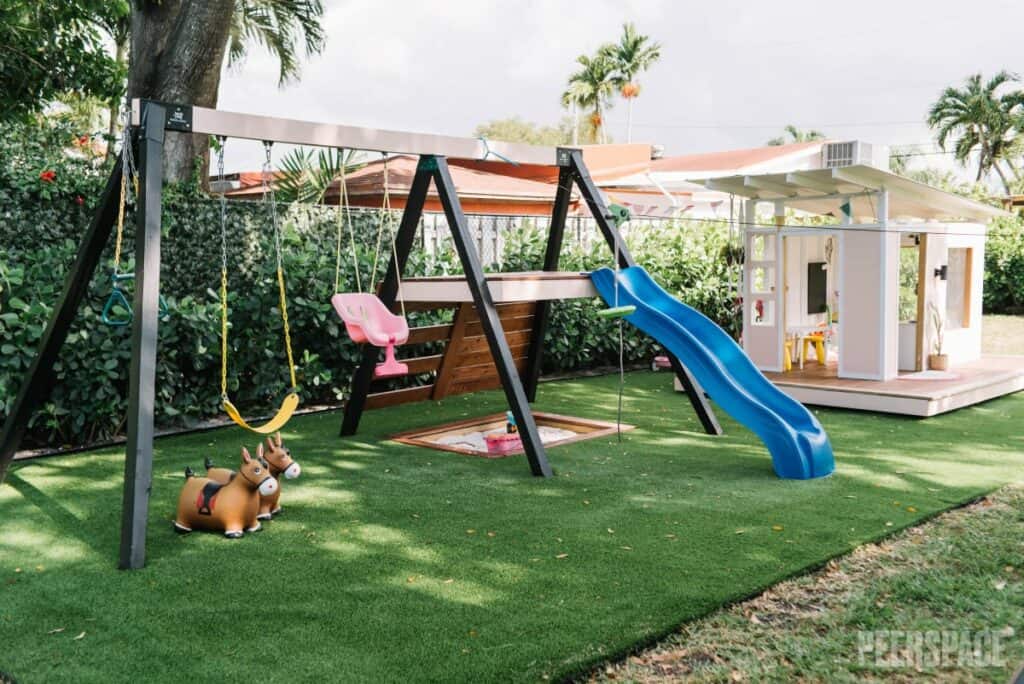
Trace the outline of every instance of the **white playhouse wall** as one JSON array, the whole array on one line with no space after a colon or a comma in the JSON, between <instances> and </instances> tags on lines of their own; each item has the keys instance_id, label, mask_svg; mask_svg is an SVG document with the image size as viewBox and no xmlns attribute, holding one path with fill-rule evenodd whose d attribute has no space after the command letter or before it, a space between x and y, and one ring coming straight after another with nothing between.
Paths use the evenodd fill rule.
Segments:
<instances>
[{"instance_id":1,"label":"white playhouse wall","mask_svg":"<svg viewBox=\"0 0 1024 684\"><path fill-rule=\"evenodd\" d=\"M844 230L839 229L839 378L890 380L898 375L898 299L899 237L895 232L879 231Z\"/></svg>"},{"instance_id":2,"label":"white playhouse wall","mask_svg":"<svg viewBox=\"0 0 1024 684\"><path fill-rule=\"evenodd\" d=\"M981 357L982 307L984 263L984 238L981 226L973 224L955 224L948 227L949 233L933 232L927 236L926 265L923 275L925 279L925 312L923 349L926 356L934 351L935 330L930 303L935 303L945 322L943 352L949 355L951 365L977 360ZM936 269L944 265L948 266L948 275L945 281L934 275ZM951 319L949 308L956 312L964 312L962 325ZM962 259L969 255L968 261Z\"/></svg>"}]
</instances>

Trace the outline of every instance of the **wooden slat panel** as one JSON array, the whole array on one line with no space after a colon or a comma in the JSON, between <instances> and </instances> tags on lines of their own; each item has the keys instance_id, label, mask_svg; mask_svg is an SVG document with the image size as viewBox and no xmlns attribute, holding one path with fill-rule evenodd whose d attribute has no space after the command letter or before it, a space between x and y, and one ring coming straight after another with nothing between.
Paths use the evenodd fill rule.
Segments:
<instances>
[{"instance_id":1,"label":"wooden slat panel","mask_svg":"<svg viewBox=\"0 0 1024 684\"><path fill-rule=\"evenodd\" d=\"M406 343L408 345L439 341L446 341L451 337L452 325L435 325L410 329L409 337Z\"/></svg>"},{"instance_id":2,"label":"wooden slat panel","mask_svg":"<svg viewBox=\"0 0 1024 684\"><path fill-rule=\"evenodd\" d=\"M448 396L460 394L500 388L501 386L500 378L496 376L484 378L464 383L454 384L449 389Z\"/></svg>"},{"instance_id":3,"label":"wooden slat panel","mask_svg":"<svg viewBox=\"0 0 1024 684\"><path fill-rule=\"evenodd\" d=\"M407 313L448 309L455 309L459 303L451 302L405 302L405 310ZM401 302L396 301L391 307L392 313L400 314L402 310Z\"/></svg>"},{"instance_id":4,"label":"wooden slat panel","mask_svg":"<svg viewBox=\"0 0 1024 684\"><path fill-rule=\"evenodd\" d=\"M493 358L488 348L483 350L470 353L460 353L456 359L456 365L461 366L466 366L484 364L493 362ZM514 358L526 356L529 348L529 342L510 346L510 350Z\"/></svg>"},{"instance_id":5,"label":"wooden slat panel","mask_svg":"<svg viewBox=\"0 0 1024 684\"><path fill-rule=\"evenodd\" d=\"M425 356L406 359L399 359L400 362L407 364L410 374L416 374L432 372L438 370L443 356L439 354L437 355Z\"/></svg>"},{"instance_id":6,"label":"wooden slat panel","mask_svg":"<svg viewBox=\"0 0 1024 684\"><path fill-rule=\"evenodd\" d=\"M528 330L532 328L534 320L532 314L525 317L518 317L506 319L502 317L501 322L503 330L507 333L523 330ZM466 324L465 337L471 337L483 335L483 331L482 322L478 321Z\"/></svg>"},{"instance_id":7,"label":"wooden slat panel","mask_svg":"<svg viewBox=\"0 0 1024 684\"><path fill-rule=\"evenodd\" d=\"M467 382L475 379L489 377L493 376L497 378L497 370L496 365L492 362L476 365L462 365L456 368L452 373L452 381L453 385ZM515 368L520 372L525 368L526 362L525 356L514 359Z\"/></svg>"},{"instance_id":8,"label":"wooden slat panel","mask_svg":"<svg viewBox=\"0 0 1024 684\"><path fill-rule=\"evenodd\" d=\"M457 351L464 354L487 350L490 350L486 336L480 336L464 338L458 345ZM531 340L532 330L524 330L507 333L505 338L510 346L514 346L527 343Z\"/></svg>"},{"instance_id":9,"label":"wooden slat panel","mask_svg":"<svg viewBox=\"0 0 1024 684\"><path fill-rule=\"evenodd\" d=\"M380 408L429 399L432 393L433 385L422 386L377 393L368 395L366 400L365 409L371 409Z\"/></svg>"},{"instance_id":10,"label":"wooden slat panel","mask_svg":"<svg viewBox=\"0 0 1024 684\"><path fill-rule=\"evenodd\" d=\"M497 304L499 316L502 319L533 315L536 307L536 302L521 302L517 303L511 303ZM469 315L468 322L472 323L481 321L478 314L474 306Z\"/></svg>"},{"instance_id":11,"label":"wooden slat panel","mask_svg":"<svg viewBox=\"0 0 1024 684\"><path fill-rule=\"evenodd\" d=\"M445 350L444 357L439 369L432 398L440 399L446 396L451 382L451 375L458 364L457 358L459 346L463 338L467 319L473 308L471 304L462 304L455 314L450 340Z\"/></svg>"}]
</instances>

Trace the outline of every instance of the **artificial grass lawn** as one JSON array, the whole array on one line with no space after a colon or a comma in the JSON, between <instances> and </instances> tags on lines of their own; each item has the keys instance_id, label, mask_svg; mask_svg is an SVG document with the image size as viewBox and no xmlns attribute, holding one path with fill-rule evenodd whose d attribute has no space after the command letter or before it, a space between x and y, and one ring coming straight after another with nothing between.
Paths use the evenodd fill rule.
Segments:
<instances>
[{"instance_id":1,"label":"artificial grass lawn","mask_svg":"<svg viewBox=\"0 0 1024 684\"><path fill-rule=\"evenodd\" d=\"M782 582L748 601L737 603L682 626L678 632L653 648L595 672L592 681L641 682L648 684L685 680L693 682L920 682L1009 682L1024 662L1024 560L1021 553L1024 536L1024 485L1009 485L967 506L956 509L829 563L824 569ZM915 644L918 635L940 632L949 639L938 653Z\"/></svg>"},{"instance_id":2,"label":"artificial grass lawn","mask_svg":"<svg viewBox=\"0 0 1024 684\"><path fill-rule=\"evenodd\" d=\"M667 374L628 374L624 420L638 426L622 439L591 440L549 450L557 476L548 481L532 478L522 457L491 461L383 442L391 432L502 410L501 393L493 392L367 412L358 439L338 440L339 413L295 418L285 438L303 468L302 478L283 483L284 514L259 533L234 542L210 534L174 535L170 523L186 463L198 468L204 456L235 462L239 444L255 442L236 428L158 441L146 570L133 572L115 570L123 455L114 449L20 464L0 492L0 668L25 681L204 681L212 679L406 681L533 680L567 675L671 631L678 624L1017 478L1024 463L1024 393L925 421L827 409L818 412L837 453L838 471L828 479L802 482L775 479L767 453L755 436L723 415L724 437L706 437ZM616 377L544 383L537 409L603 419L614 416Z\"/></svg>"}]
</instances>

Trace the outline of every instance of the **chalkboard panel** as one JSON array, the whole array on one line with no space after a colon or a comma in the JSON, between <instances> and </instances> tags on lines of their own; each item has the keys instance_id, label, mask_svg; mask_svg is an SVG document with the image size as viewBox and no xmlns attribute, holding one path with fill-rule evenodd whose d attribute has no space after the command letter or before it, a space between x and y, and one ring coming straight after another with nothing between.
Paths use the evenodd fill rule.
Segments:
<instances>
[{"instance_id":1,"label":"chalkboard panel","mask_svg":"<svg viewBox=\"0 0 1024 684\"><path fill-rule=\"evenodd\" d=\"M807 314L814 314L825 313L827 309L827 272L824 267L826 266L826 262L813 262L807 264Z\"/></svg>"}]
</instances>

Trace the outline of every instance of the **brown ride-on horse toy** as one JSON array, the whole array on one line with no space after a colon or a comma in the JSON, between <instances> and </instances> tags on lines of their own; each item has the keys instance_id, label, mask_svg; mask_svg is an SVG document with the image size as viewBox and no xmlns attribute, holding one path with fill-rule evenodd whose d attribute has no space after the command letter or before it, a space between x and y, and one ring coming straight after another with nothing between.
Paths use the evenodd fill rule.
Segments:
<instances>
[{"instance_id":1,"label":"brown ride-on horse toy","mask_svg":"<svg viewBox=\"0 0 1024 684\"><path fill-rule=\"evenodd\" d=\"M206 477L196 477L190 468L186 468L186 482L180 495L174 526L179 533L187 533L195 529L222 531L227 538L240 538L247 532L255 532L262 528L258 518L261 494L270 495L278 490L278 482L272 475L268 464L260 459L253 459L243 446L241 452L242 460L238 473L225 484Z\"/></svg>"},{"instance_id":2,"label":"brown ride-on horse toy","mask_svg":"<svg viewBox=\"0 0 1024 684\"><path fill-rule=\"evenodd\" d=\"M279 503L281 492L280 483L282 476L287 479L297 478L301 472L300 465L291 458L290 451L283 445L280 431L272 438L267 438L265 442L266 450L260 445L257 452L257 457L266 459L269 465L271 474L279 481L279 486L276 491L268 495L261 495L258 519L267 520L280 513L282 509ZM207 457L205 464L207 477L217 482L228 483L235 474L231 469L214 467L212 460Z\"/></svg>"}]
</instances>

